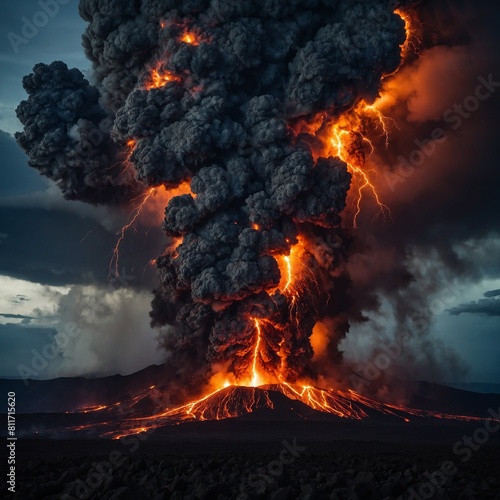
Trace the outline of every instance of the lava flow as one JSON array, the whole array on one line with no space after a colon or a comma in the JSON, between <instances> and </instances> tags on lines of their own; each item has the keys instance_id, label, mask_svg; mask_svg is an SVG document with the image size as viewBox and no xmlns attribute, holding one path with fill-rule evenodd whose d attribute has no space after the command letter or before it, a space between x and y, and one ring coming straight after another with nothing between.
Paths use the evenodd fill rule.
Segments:
<instances>
[{"instance_id":1,"label":"lava flow","mask_svg":"<svg viewBox=\"0 0 500 500\"><path fill-rule=\"evenodd\" d=\"M96 432L101 436L116 439L135 434L144 433L162 427L166 427L187 422L226 419L244 417L255 414L257 418L265 418L267 412L278 412L289 417L311 420L333 419L333 421L352 420L359 421L374 417L389 422L401 422L408 423L422 419L442 419L465 422L484 422L490 418L421 410L401 405L385 404L351 390L323 389L311 386L283 383L251 387L230 385L212 392L197 400L178 406L165 409L157 408L153 417L141 409L141 404L149 402L155 386L126 401L122 401L114 404L83 408L70 413L93 413L93 420L91 424L78 425L68 430L78 433L87 432L91 434Z\"/></svg>"}]
</instances>

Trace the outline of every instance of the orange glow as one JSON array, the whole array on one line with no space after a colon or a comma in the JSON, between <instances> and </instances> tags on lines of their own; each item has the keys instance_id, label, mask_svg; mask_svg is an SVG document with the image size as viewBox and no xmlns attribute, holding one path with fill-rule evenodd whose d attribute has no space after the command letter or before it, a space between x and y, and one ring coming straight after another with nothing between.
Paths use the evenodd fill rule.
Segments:
<instances>
[{"instance_id":1,"label":"orange glow","mask_svg":"<svg viewBox=\"0 0 500 500\"><path fill-rule=\"evenodd\" d=\"M117 420L113 418L98 424L94 423L72 427L72 430L81 431L101 427L103 437L110 437L116 439L135 434L143 433L162 425L173 425L189 421L221 420L241 416L260 408L274 409L273 397L279 392L292 401L299 401L317 411L350 420L362 420L368 418L371 411L408 423L413 419L422 418L429 418L471 422L483 422L490 419L473 416L451 414L420 410L406 406L382 403L351 390L326 389L313 386L309 383L292 384L287 382L266 385L259 388L230 385L226 383L217 389L208 392L199 398L182 405L165 409L154 416L123 418L119 418L120 426L118 432L116 426ZM149 391L145 391L125 402L106 406L97 406L80 409L76 412L109 412L120 407L131 409L140 401L149 396Z\"/></svg>"},{"instance_id":2,"label":"orange glow","mask_svg":"<svg viewBox=\"0 0 500 500\"><path fill-rule=\"evenodd\" d=\"M286 256L285 255L284 260L286 264L286 277L287 281L283 290L285 292L288 290L291 284L293 278L292 271L292 267L291 263L290 256Z\"/></svg>"},{"instance_id":3,"label":"orange glow","mask_svg":"<svg viewBox=\"0 0 500 500\"><path fill-rule=\"evenodd\" d=\"M259 372L258 365L258 358L260 354L260 348L262 335L260 323L258 319L254 320L257 336L253 355L252 370L251 387L257 387L262 384L262 378Z\"/></svg>"},{"instance_id":4,"label":"orange glow","mask_svg":"<svg viewBox=\"0 0 500 500\"><path fill-rule=\"evenodd\" d=\"M310 338L310 340L314 353L313 359L317 359L321 357L325 352L330 342L330 339L328 335L328 326L321 322L317 322L313 329L313 332Z\"/></svg>"},{"instance_id":5,"label":"orange glow","mask_svg":"<svg viewBox=\"0 0 500 500\"><path fill-rule=\"evenodd\" d=\"M421 40L417 37L417 30L414 25L417 23L416 19L413 19L410 12L406 12L400 9L398 9L394 12L404 21L405 25L406 39L404 43L401 47L401 54L404 60L408 57L410 53L419 54L420 52L420 47L422 44Z\"/></svg>"},{"instance_id":6,"label":"orange glow","mask_svg":"<svg viewBox=\"0 0 500 500\"><path fill-rule=\"evenodd\" d=\"M353 219L353 227L357 230L357 224L362 208L362 204L365 190L370 191L375 202L383 216L390 213L390 209L382 202L375 186L365 170L365 156L361 145L362 141L368 142L373 149L371 141L364 137L365 124L369 115L375 116L377 123L382 129L387 148L389 144L388 126L389 121L377 108L377 104L368 105L362 101L351 114L340 117L338 121L331 126L329 140L331 149L329 153L336 156L347 164L349 170L353 176L353 186L355 213Z\"/></svg>"},{"instance_id":7,"label":"orange glow","mask_svg":"<svg viewBox=\"0 0 500 500\"><path fill-rule=\"evenodd\" d=\"M187 31L182 35L181 41L189 45L196 46L200 45L200 40L196 33Z\"/></svg>"},{"instance_id":8,"label":"orange glow","mask_svg":"<svg viewBox=\"0 0 500 500\"><path fill-rule=\"evenodd\" d=\"M294 134L305 133L314 135L323 146L311 144L315 161L320 157L331 156L336 156L346 163L353 178L349 196L353 214L352 224L354 228L358 229L358 222L365 200L365 195L369 194L381 214L384 218L391 215L389 207L383 203L372 174L374 170L366 168L365 153L365 145L369 147L371 155L375 150L373 142L368 136L374 131L378 129L385 141L385 147L389 148L389 134L391 126L396 126L395 122L383 114L381 110L394 102L394 96L390 93L391 87L387 84L381 91L380 95L374 103L370 104L362 100L354 109L339 116L330 116L324 110L308 120L299 120L293 126ZM421 43L417 36L417 20L412 17L411 13L396 9L395 13L401 17L405 24L406 39L401 48L401 52L403 63L411 53L419 54L419 47ZM388 79L391 75L385 75L383 80Z\"/></svg>"},{"instance_id":9,"label":"orange glow","mask_svg":"<svg viewBox=\"0 0 500 500\"><path fill-rule=\"evenodd\" d=\"M170 82L179 82L180 78L169 71L161 71L158 69L153 69L150 74L147 82L145 86L146 90L161 88L168 84Z\"/></svg>"}]
</instances>

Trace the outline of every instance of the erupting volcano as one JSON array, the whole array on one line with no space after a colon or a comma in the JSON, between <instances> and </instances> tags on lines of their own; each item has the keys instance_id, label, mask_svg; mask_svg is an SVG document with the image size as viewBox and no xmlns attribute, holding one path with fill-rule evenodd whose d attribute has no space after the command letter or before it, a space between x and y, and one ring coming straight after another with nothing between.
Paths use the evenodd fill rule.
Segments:
<instances>
[{"instance_id":1,"label":"erupting volcano","mask_svg":"<svg viewBox=\"0 0 500 500\"><path fill-rule=\"evenodd\" d=\"M227 418L242 415L258 408L272 409L283 398L301 413L307 408L342 418L362 419L374 411L404 419L425 414L417 410L382 404L346 388L339 345L349 329L350 281L346 268L351 242L355 239L364 210L390 224L391 211L378 190L379 172L371 156L377 148L388 148L398 123L383 113L388 83L409 58L417 57L418 45L410 11L389 9L386 1L311 0L239 1L222 0L125 2L80 0L80 14L89 24L83 39L86 53L93 63L92 84L76 69L69 70L64 63L38 64L22 84L30 96L16 111L25 128L16 138L30 157L30 164L57 183L67 198L127 208L130 215L119 236L109 269L119 274L121 244L142 218L145 225L161 225L170 239L162 256L150 255L161 277L152 305L152 325L162 329L161 344L167 354L169 400L177 402L152 417L144 416L124 421L124 431L135 432L166 422Z\"/></svg>"}]
</instances>

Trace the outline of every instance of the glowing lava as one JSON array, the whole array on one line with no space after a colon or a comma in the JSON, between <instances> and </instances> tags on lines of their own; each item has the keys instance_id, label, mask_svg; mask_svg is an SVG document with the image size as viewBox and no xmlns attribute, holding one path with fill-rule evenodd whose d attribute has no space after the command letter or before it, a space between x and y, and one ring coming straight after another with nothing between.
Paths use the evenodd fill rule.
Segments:
<instances>
[{"instance_id":1,"label":"glowing lava","mask_svg":"<svg viewBox=\"0 0 500 500\"><path fill-rule=\"evenodd\" d=\"M262 335L260 323L258 319L254 320L255 325L257 338L256 339L255 346L253 354L252 373L251 386L256 387L262 384L262 379L259 373L257 363L260 352L260 348Z\"/></svg>"},{"instance_id":2,"label":"glowing lava","mask_svg":"<svg viewBox=\"0 0 500 500\"><path fill-rule=\"evenodd\" d=\"M170 426L192 421L219 420L239 417L258 411L279 409L293 413L301 418L311 419L314 411L343 420L364 420L374 415L385 418L389 422L399 421L407 423L423 418L440 419L467 422L484 422L492 419L476 416L460 415L420 410L406 406L382 403L351 390L324 389L305 384L279 383L253 387L231 385L213 391L187 404L161 409L154 416L140 416L135 409L143 401L147 401L152 397L151 389L142 392L129 400L112 404L108 406L103 405L84 408L69 413L93 413L93 423L73 427L68 430L98 432L100 436L116 439L131 435L143 433L161 426Z\"/></svg>"},{"instance_id":3,"label":"glowing lava","mask_svg":"<svg viewBox=\"0 0 500 500\"><path fill-rule=\"evenodd\" d=\"M308 307L304 299L311 294L313 285L319 290L318 277L308 264L311 260L306 235L299 234L296 244L291 244L289 254L275 255L281 274L279 286L266 290L270 299L286 304L289 317L272 321L268 318L247 317L250 346L245 346L245 359L248 363L242 376L221 372L215 390L192 402L166 411L154 420L150 418L138 419L136 430L143 431L156 425L156 419L169 421L217 419L234 417L259 407L273 408L272 392L277 392L294 401L298 401L317 411L359 420L367 417L371 410L406 419L413 414L409 409L383 405L351 391L346 392L315 388L309 380L296 381L287 369L287 357L291 352L290 330L301 333L303 317L300 308ZM357 230L359 218L365 203L371 201L383 216L390 215L389 207L384 204L376 186L376 171L366 163L366 150L367 144L374 153L376 140L374 134L380 135L388 149L390 129L395 123L382 113L383 105L387 99L386 90L382 88L379 98L371 103L362 100L352 109L340 114L324 110L307 120L292 124L295 135L306 132L316 139L310 143L314 157L337 157L345 163L352 176L352 184L350 193L352 210L352 226ZM145 194L141 202L132 212L130 221L122 229L120 238L116 246L113 261L117 271L119 249L127 231L132 228L156 192L154 187ZM171 82L181 82L180 77L158 67L148 75L147 90L161 88ZM413 50L417 50L415 31L410 16L404 12L396 11L405 22L407 40L400 48L404 59ZM177 41L196 47L200 44L200 36L178 25ZM180 237L166 251L175 260L177 249L184 241ZM262 227L252 222L249 227L261 233ZM137 142L133 140L126 145L133 151ZM167 192L173 196L185 193ZM256 388L264 388L260 393Z\"/></svg>"},{"instance_id":4,"label":"glowing lava","mask_svg":"<svg viewBox=\"0 0 500 500\"><path fill-rule=\"evenodd\" d=\"M148 76L148 80L145 86L145 89L148 90L161 88L171 82L179 82L180 78L171 72L166 70L162 71L158 69L153 69Z\"/></svg>"},{"instance_id":5,"label":"glowing lava","mask_svg":"<svg viewBox=\"0 0 500 500\"><path fill-rule=\"evenodd\" d=\"M189 45L196 46L200 45L200 40L196 33L192 32L186 31L181 38L181 41Z\"/></svg>"}]
</instances>

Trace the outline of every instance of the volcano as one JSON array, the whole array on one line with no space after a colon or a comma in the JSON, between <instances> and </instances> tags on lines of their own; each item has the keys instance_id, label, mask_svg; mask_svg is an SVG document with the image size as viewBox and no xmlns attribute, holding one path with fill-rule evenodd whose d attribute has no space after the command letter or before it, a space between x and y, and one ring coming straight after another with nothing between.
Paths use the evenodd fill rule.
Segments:
<instances>
[{"instance_id":1,"label":"volcano","mask_svg":"<svg viewBox=\"0 0 500 500\"><path fill-rule=\"evenodd\" d=\"M158 379L163 366L154 366L130 376L95 379L70 378L36 382L36 396L31 399L29 407L19 409L18 427L24 437L32 436L86 438L118 438L196 423L203 426L215 421L253 422L329 422L334 426L343 422L366 422L404 425L411 422L450 421L473 422L491 418L484 409L500 406L500 396L479 394L427 383L417 384L404 404L384 403L350 389L330 389L286 383L269 384L256 387L229 385L184 404L174 405L162 399L169 389L161 385L149 385L153 379ZM58 387L59 394L86 394L87 401L92 401L92 405L74 407L71 398L54 397L54 387ZM33 392L20 381L18 391L21 397ZM100 389L111 385L113 389L112 393Z\"/></svg>"},{"instance_id":2,"label":"volcano","mask_svg":"<svg viewBox=\"0 0 500 500\"><path fill-rule=\"evenodd\" d=\"M382 403L351 390L336 390L282 383L256 387L236 386L229 386L211 393L204 397L180 406L157 412L152 416L141 416L124 419L120 425L122 432L106 429L102 435L108 437L119 438L127 435L145 432L165 426L178 425L189 422L234 419L273 420L328 420L335 421L350 420L359 421L367 419L382 421L403 421L409 423L411 419L432 418L465 421L482 421L484 417L469 415L460 415ZM108 409L102 407L95 410L100 412ZM108 427L108 422L103 422L104 427Z\"/></svg>"}]
</instances>

